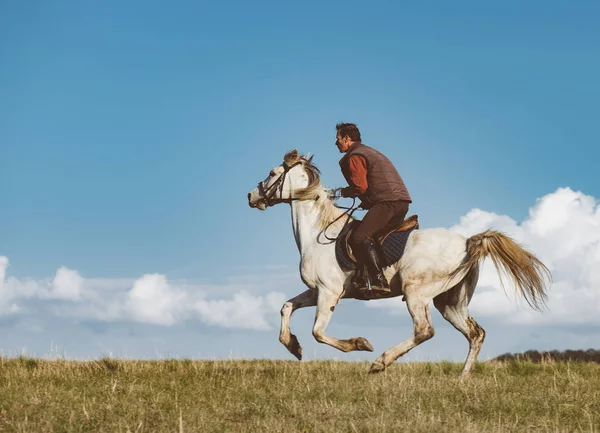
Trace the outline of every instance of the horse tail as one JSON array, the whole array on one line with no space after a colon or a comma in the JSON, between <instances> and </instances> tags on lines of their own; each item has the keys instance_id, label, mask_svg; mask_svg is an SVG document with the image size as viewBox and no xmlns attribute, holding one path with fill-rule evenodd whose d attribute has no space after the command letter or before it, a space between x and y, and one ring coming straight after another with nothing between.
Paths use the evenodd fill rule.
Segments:
<instances>
[{"instance_id":1,"label":"horse tail","mask_svg":"<svg viewBox=\"0 0 600 433\"><path fill-rule=\"evenodd\" d=\"M495 230L486 230L467 239L466 244L466 255L459 267L452 272L451 278L459 274L464 275L463 280L467 279L477 270L479 263L488 256L491 258L499 274L502 286L504 290L501 268L512 280L517 289L533 309L540 311L546 306L546 276L551 282L551 274L547 267L533 254L527 251L508 236Z\"/></svg>"}]
</instances>

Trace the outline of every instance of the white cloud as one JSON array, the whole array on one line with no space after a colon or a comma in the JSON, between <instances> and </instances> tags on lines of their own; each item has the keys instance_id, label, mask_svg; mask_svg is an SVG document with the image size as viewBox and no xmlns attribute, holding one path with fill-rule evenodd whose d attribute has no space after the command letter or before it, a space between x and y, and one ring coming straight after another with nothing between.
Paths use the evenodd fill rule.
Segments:
<instances>
[{"instance_id":1,"label":"white cloud","mask_svg":"<svg viewBox=\"0 0 600 433\"><path fill-rule=\"evenodd\" d=\"M169 285L165 276L158 274L146 274L136 281L127 295L127 302L126 307L132 314L134 320L144 323L150 323L164 325L170 325L176 322L177 312L186 307L182 303L185 297L185 293Z\"/></svg>"},{"instance_id":2,"label":"white cloud","mask_svg":"<svg viewBox=\"0 0 600 433\"><path fill-rule=\"evenodd\" d=\"M58 299L71 300L75 301L80 299L84 280L77 271L71 270L63 266L58 269L52 283L51 296Z\"/></svg>"},{"instance_id":3,"label":"white cloud","mask_svg":"<svg viewBox=\"0 0 600 433\"><path fill-rule=\"evenodd\" d=\"M9 262L8 258L4 256L0 256L0 316L13 314L21 312L22 308L16 301L19 299L29 299L34 297L40 292L39 285L36 281L28 279L22 280L18 280L12 277L6 278L6 272Z\"/></svg>"},{"instance_id":4,"label":"white cloud","mask_svg":"<svg viewBox=\"0 0 600 433\"><path fill-rule=\"evenodd\" d=\"M240 292L235 294L232 300L209 300L201 299L195 302L193 306L194 311L198 313L202 321L207 324L220 326L230 328L245 328L262 330L270 328L265 316L278 311L285 301L285 297L282 293L271 292L264 296L254 296L246 292Z\"/></svg>"},{"instance_id":5,"label":"white cloud","mask_svg":"<svg viewBox=\"0 0 600 433\"><path fill-rule=\"evenodd\" d=\"M6 274L6 269L8 265L8 258L4 256L0 256L0 290L2 289L4 281Z\"/></svg>"},{"instance_id":6,"label":"white cloud","mask_svg":"<svg viewBox=\"0 0 600 433\"><path fill-rule=\"evenodd\" d=\"M60 317L73 317L105 322L124 321L167 326L187 320L198 320L208 325L230 328L263 330L270 329L279 316L278 312L286 298L282 293L272 291L264 294L250 292L261 292L263 287L268 287L263 278L260 285L244 284L213 285L191 284L184 282L169 282L166 276L161 274L145 274L136 280L120 279L86 279L76 271L63 267L59 268L52 279L35 280L31 279L5 278L9 259L0 255L0 316L12 314L28 314L32 301L37 301L50 312ZM277 275L273 281L281 283ZM243 280L252 280L248 278L239 278Z\"/></svg>"}]
</instances>

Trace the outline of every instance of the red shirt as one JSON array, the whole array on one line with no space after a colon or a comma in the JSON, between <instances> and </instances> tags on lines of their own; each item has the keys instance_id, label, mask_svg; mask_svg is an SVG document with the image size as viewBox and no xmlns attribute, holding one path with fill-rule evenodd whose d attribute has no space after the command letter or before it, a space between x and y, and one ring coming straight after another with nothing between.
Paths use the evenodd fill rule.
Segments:
<instances>
[{"instance_id":1,"label":"red shirt","mask_svg":"<svg viewBox=\"0 0 600 433\"><path fill-rule=\"evenodd\" d=\"M360 155L351 155L348 161L351 174L351 180L353 185L351 185L359 194L363 194L368 188L366 159Z\"/></svg>"}]
</instances>

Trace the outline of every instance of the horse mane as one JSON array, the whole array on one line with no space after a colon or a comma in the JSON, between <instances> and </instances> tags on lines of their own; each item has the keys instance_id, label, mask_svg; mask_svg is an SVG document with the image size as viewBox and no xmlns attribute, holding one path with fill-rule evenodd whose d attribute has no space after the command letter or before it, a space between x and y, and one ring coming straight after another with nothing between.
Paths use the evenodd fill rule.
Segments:
<instances>
[{"instance_id":1,"label":"horse mane","mask_svg":"<svg viewBox=\"0 0 600 433\"><path fill-rule=\"evenodd\" d=\"M321 228L325 228L330 224L334 225L346 223L346 218L340 218L335 224L331 224L346 211L337 207L329 196L326 188L321 184L320 175L320 171L316 165L312 162L312 156L308 157L299 155L297 151L293 150L285 155L284 160L284 164L290 166L298 162L301 162L308 176L309 180L308 186L294 191L294 197L303 200L314 200L319 209L319 219L318 223Z\"/></svg>"}]
</instances>

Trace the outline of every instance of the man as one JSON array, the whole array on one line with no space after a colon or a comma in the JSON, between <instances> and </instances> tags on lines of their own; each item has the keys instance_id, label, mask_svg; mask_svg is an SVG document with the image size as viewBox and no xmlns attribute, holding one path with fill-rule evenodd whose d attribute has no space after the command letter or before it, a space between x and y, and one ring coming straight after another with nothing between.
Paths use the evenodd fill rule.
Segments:
<instances>
[{"instance_id":1,"label":"man","mask_svg":"<svg viewBox=\"0 0 600 433\"><path fill-rule=\"evenodd\" d=\"M380 265L375 243L378 237L392 230L404 220L412 200L400 175L389 159L378 151L362 143L360 132L356 125L351 123L337 123L336 144L340 152L345 154L339 162L343 174L349 186L341 189L341 197L358 197L361 201L361 207L368 210L358 227L354 230L349 242L354 255L359 262L366 266L368 276L372 290L387 293L391 291L387 280Z\"/></svg>"}]
</instances>

